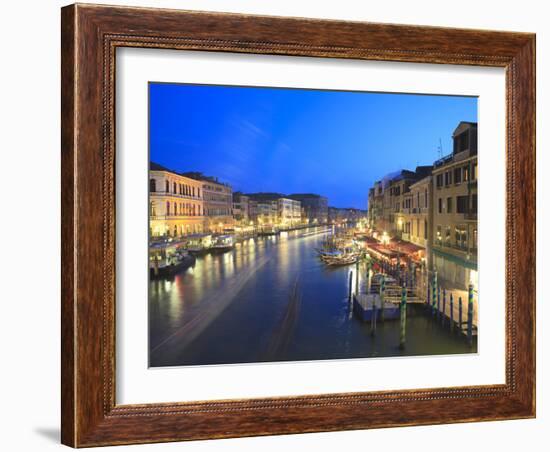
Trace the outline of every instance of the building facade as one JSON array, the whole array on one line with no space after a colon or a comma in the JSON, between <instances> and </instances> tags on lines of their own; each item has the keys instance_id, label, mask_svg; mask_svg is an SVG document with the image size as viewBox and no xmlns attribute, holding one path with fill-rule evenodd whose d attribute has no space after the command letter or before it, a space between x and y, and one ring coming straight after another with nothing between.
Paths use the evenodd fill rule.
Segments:
<instances>
[{"instance_id":1,"label":"building facade","mask_svg":"<svg viewBox=\"0 0 550 452\"><path fill-rule=\"evenodd\" d=\"M328 207L328 217L330 223L355 223L367 219L368 215L367 211L361 209L351 208L346 208Z\"/></svg>"},{"instance_id":2,"label":"building facade","mask_svg":"<svg viewBox=\"0 0 550 452\"><path fill-rule=\"evenodd\" d=\"M439 281L444 288L466 290L470 283L477 284L477 247L478 237L477 214L477 123L469 122L460 122L453 133L453 153L434 162L434 166L420 166L414 171L401 170L387 175L369 189L369 225L374 236L388 236L407 241L425 249L425 256L428 269L437 271Z\"/></svg>"},{"instance_id":3,"label":"building facade","mask_svg":"<svg viewBox=\"0 0 550 452\"><path fill-rule=\"evenodd\" d=\"M194 233L202 232L204 227L204 206L202 184L197 180L183 176L173 171L167 169L155 163L151 163L149 175L149 232L151 237L159 237L164 236L179 237Z\"/></svg>"},{"instance_id":4,"label":"building facade","mask_svg":"<svg viewBox=\"0 0 550 452\"><path fill-rule=\"evenodd\" d=\"M433 207L433 229L432 233L433 247L433 267L438 273L438 277L444 286L465 290L470 282L477 282L477 244L478 240L477 213L477 123L461 122L453 133L453 153L435 162L432 179L433 187L432 203Z\"/></svg>"},{"instance_id":5,"label":"building facade","mask_svg":"<svg viewBox=\"0 0 550 452\"><path fill-rule=\"evenodd\" d=\"M284 227L290 227L295 226L301 223L301 202L290 198L281 197L277 199L278 219L279 224Z\"/></svg>"},{"instance_id":6,"label":"building facade","mask_svg":"<svg viewBox=\"0 0 550 452\"><path fill-rule=\"evenodd\" d=\"M304 221L310 224L324 224L328 223L328 200L326 197L315 194L293 194L286 197L300 202L301 206L304 210Z\"/></svg>"},{"instance_id":7,"label":"building facade","mask_svg":"<svg viewBox=\"0 0 550 452\"><path fill-rule=\"evenodd\" d=\"M404 232L402 238L423 248L426 261L429 269L431 264L433 219L433 209L431 208L432 198L432 176L430 175L409 186L410 190L406 195L404 200L405 204L403 211Z\"/></svg>"},{"instance_id":8,"label":"building facade","mask_svg":"<svg viewBox=\"0 0 550 452\"><path fill-rule=\"evenodd\" d=\"M375 181L374 186L369 191L368 211L369 217L369 225L372 230L381 232L387 230L387 226L385 219L384 209L385 205L385 198L384 189L386 180Z\"/></svg>"},{"instance_id":9,"label":"building facade","mask_svg":"<svg viewBox=\"0 0 550 452\"><path fill-rule=\"evenodd\" d=\"M240 192L233 192L233 216L237 224L247 225L251 221L250 208L250 197Z\"/></svg>"},{"instance_id":10,"label":"building facade","mask_svg":"<svg viewBox=\"0 0 550 452\"><path fill-rule=\"evenodd\" d=\"M389 236L407 240L411 232L411 225L406 220L406 216L412 207L412 202L410 190L410 186L431 173L432 166L419 166L413 171L403 169L399 171L386 175L382 180L376 182L369 192L369 220L371 229L381 234L385 233Z\"/></svg>"},{"instance_id":11,"label":"building facade","mask_svg":"<svg viewBox=\"0 0 550 452\"><path fill-rule=\"evenodd\" d=\"M203 195L204 207L204 225L205 231L215 233L221 233L234 227L233 210L233 195L231 186L225 183L219 182L217 178L203 175L202 173L192 172L182 174L185 176L194 179L200 182Z\"/></svg>"},{"instance_id":12,"label":"building facade","mask_svg":"<svg viewBox=\"0 0 550 452\"><path fill-rule=\"evenodd\" d=\"M249 208L251 220L258 225L262 225L290 227L300 223L301 219L301 205L298 201L288 198L281 194L277 193L252 193L247 195L249 199Z\"/></svg>"}]
</instances>

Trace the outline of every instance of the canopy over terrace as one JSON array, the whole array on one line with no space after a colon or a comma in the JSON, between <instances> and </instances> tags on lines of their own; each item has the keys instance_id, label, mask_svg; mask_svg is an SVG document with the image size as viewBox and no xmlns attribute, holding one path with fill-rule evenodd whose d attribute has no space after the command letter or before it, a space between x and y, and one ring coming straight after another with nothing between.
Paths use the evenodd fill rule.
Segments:
<instances>
[{"instance_id":1,"label":"canopy over terrace","mask_svg":"<svg viewBox=\"0 0 550 452\"><path fill-rule=\"evenodd\" d=\"M392 240L388 246L403 258L407 259L407 258L420 263L425 256L425 249L415 244L401 240Z\"/></svg>"},{"instance_id":2,"label":"canopy over terrace","mask_svg":"<svg viewBox=\"0 0 550 452\"><path fill-rule=\"evenodd\" d=\"M425 256L425 249L412 243L396 239L392 239L388 244L384 244L373 238L364 238L361 240L365 242L365 246L369 252L379 259L383 259L394 263L399 260L404 264L408 259L419 263Z\"/></svg>"},{"instance_id":3,"label":"canopy over terrace","mask_svg":"<svg viewBox=\"0 0 550 452\"><path fill-rule=\"evenodd\" d=\"M390 261L397 260L398 256L397 252L393 250L387 245L382 244L378 242L369 241L366 243L366 247L369 252L379 259Z\"/></svg>"}]
</instances>

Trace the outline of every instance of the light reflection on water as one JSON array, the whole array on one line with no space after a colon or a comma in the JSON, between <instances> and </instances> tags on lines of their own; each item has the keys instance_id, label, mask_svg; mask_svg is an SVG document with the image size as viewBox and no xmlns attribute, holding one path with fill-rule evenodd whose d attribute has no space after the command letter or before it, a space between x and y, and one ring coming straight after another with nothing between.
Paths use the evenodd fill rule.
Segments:
<instances>
[{"instance_id":1,"label":"light reflection on water","mask_svg":"<svg viewBox=\"0 0 550 452\"><path fill-rule=\"evenodd\" d=\"M463 339L451 335L428 317L421 315L408 318L407 348L404 352L398 349L399 331L398 322L388 322L378 326L376 338L371 336L369 326L353 317L347 295L349 271L355 271L355 266L327 268L316 257L315 248L320 247L328 232L325 227L312 230L286 232L279 235L246 240L236 246L234 250L221 254L208 254L198 257L195 266L175 276L172 281L151 281L149 302L150 330L150 365L155 366L169 366L191 364L237 363L266 361L327 359L426 354L464 353L470 351ZM295 285L299 296L291 298ZM361 267L360 280L364 271Z\"/></svg>"}]
</instances>

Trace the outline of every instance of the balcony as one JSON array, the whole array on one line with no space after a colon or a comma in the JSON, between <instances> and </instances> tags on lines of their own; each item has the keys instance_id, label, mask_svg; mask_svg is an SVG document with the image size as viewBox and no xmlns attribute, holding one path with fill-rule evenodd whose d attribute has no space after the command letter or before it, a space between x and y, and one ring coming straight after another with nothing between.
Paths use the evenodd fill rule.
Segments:
<instances>
[{"instance_id":1,"label":"balcony","mask_svg":"<svg viewBox=\"0 0 550 452\"><path fill-rule=\"evenodd\" d=\"M172 197L184 199L197 200L201 200L204 199L196 195L194 196L185 194L175 193L168 191L151 191L149 192L151 196L160 197Z\"/></svg>"}]
</instances>

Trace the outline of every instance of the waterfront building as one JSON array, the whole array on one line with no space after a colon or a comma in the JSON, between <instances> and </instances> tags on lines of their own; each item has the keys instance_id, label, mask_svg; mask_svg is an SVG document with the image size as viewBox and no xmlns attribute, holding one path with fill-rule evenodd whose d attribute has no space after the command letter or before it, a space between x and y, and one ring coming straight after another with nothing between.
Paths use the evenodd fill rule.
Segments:
<instances>
[{"instance_id":1,"label":"waterfront building","mask_svg":"<svg viewBox=\"0 0 550 452\"><path fill-rule=\"evenodd\" d=\"M277 213L279 224L285 226L294 226L301 223L301 203L300 201L284 197L277 198Z\"/></svg>"},{"instance_id":2,"label":"waterfront building","mask_svg":"<svg viewBox=\"0 0 550 452\"><path fill-rule=\"evenodd\" d=\"M431 208L432 198L432 176L429 175L410 185L409 190L405 195L403 213L404 231L402 235L402 239L418 245L423 249L422 256L427 261L428 269L431 265L432 241L433 219L433 209Z\"/></svg>"},{"instance_id":3,"label":"waterfront building","mask_svg":"<svg viewBox=\"0 0 550 452\"><path fill-rule=\"evenodd\" d=\"M149 176L149 232L151 237L167 236L178 237L203 231L204 213L204 206L202 184L196 180L182 175L155 163L151 162Z\"/></svg>"},{"instance_id":4,"label":"waterfront building","mask_svg":"<svg viewBox=\"0 0 550 452\"><path fill-rule=\"evenodd\" d=\"M266 225L274 226L280 222L280 216L281 204L284 204L287 208L287 209L292 207L287 203L280 202L280 200L285 199L280 193L265 193L255 193L247 194L249 200L254 202L250 209L252 221L258 225Z\"/></svg>"},{"instance_id":5,"label":"waterfront building","mask_svg":"<svg viewBox=\"0 0 550 452\"><path fill-rule=\"evenodd\" d=\"M234 218L237 223L246 224L250 221L250 197L240 192L233 192L233 214Z\"/></svg>"},{"instance_id":6,"label":"waterfront building","mask_svg":"<svg viewBox=\"0 0 550 452\"><path fill-rule=\"evenodd\" d=\"M444 286L466 290L469 283L477 284L477 243L478 239L477 214L477 123L467 122L460 122L453 134L453 153L435 162L433 172L433 193L432 197L433 215L433 267L438 271L438 277Z\"/></svg>"},{"instance_id":7,"label":"waterfront building","mask_svg":"<svg viewBox=\"0 0 550 452\"><path fill-rule=\"evenodd\" d=\"M220 182L216 177L206 176L199 172L187 172L182 175L200 181L202 190L204 203L204 226L206 232L219 233L234 227L233 210L233 197L231 185Z\"/></svg>"},{"instance_id":8,"label":"waterfront building","mask_svg":"<svg viewBox=\"0 0 550 452\"><path fill-rule=\"evenodd\" d=\"M409 236L411 225L405 221L405 210L407 213L411 209L412 201L410 194L410 186L421 179L429 175L432 169L432 166L419 166L413 171L403 169L386 175L382 180L375 182L374 186L369 192L369 221L373 230L380 234L385 234L392 237L401 238Z\"/></svg>"},{"instance_id":9,"label":"waterfront building","mask_svg":"<svg viewBox=\"0 0 550 452\"><path fill-rule=\"evenodd\" d=\"M344 208L328 207L328 218L330 223L340 223L344 222L355 223L365 219L367 219L367 213L365 210L353 208Z\"/></svg>"},{"instance_id":10,"label":"waterfront building","mask_svg":"<svg viewBox=\"0 0 550 452\"><path fill-rule=\"evenodd\" d=\"M382 231L386 230L386 225L384 219L384 185L382 180L375 182L374 186L369 191L368 204L369 226L374 231Z\"/></svg>"},{"instance_id":11,"label":"waterfront building","mask_svg":"<svg viewBox=\"0 0 550 452\"><path fill-rule=\"evenodd\" d=\"M300 202L302 207L304 208L305 218L305 222L312 224L326 224L328 221L328 200L326 197L316 194L292 194L287 196L289 198Z\"/></svg>"}]
</instances>

